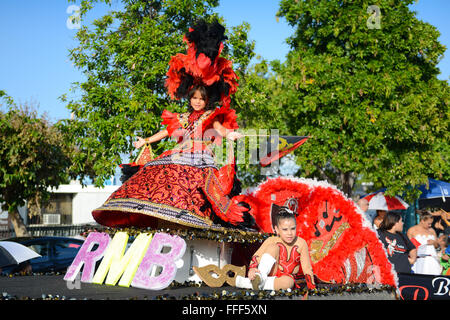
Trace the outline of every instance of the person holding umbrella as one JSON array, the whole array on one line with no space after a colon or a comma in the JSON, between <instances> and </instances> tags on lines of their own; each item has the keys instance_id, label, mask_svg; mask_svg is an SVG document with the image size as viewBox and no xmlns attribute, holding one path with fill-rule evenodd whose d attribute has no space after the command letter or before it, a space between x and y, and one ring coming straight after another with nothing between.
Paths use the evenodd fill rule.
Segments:
<instances>
[{"instance_id":1,"label":"person holding umbrella","mask_svg":"<svg viewBox=\"0 0 450 320\"><path fill-rule=\"evenodd\" d=\"M433 218L432 227L438 236L443 235L449 235L450 233L450 214L444 210L440 209L439 210L431 212L432 218Z\"/></svg>"},{"instance_id":2,"label":"person holding umbrella","mask_svg":"<svg viewBox=\"0 0 450 320\"><path fill-rule=\"evenodd\" d=\"M368 209L369 209L369 202L368 200L364 198L360 198L356 203L356 204L362 211L367 219L370 223L374 223L373 222L374 217L372 216L371 215Z\"/></svg>"},{"instance_id":3,"label":"person holding umbrella","mask_svg":"<svg viewBox=\"0 0 450 320\"><path fill-rule=\"evenodd\" d=\"M373 225L375 229L379 229L380 226L386 215L387 211L385 210L376 210L376 215L373 221Z\"/></svg>"},{"instance_id":4,"label":"person holding umbrella","mask_svg":"<svg viewBox=\"0 0 450 320\"><path fill-rule=\"evenodd\" d=\"M16 273L18 272L23 273L27 273L31 272L31 266L28 260L35 258L42 257L34 251L21 244L15 242L9 241L0 241L0 273L2 272L1 268L6 267L12 266L16 266L11 273Z\"/></svg>"},{"instance_id":5,"label":"person holding umbrella","mask_svg":"<svg viewBox=\"0 0 450 320\"><path fill-rule=\"evenodd\" d=\"M373 221L373 226L374 224L375 229L378 229L385 216L388 211L400 210L404 210L408 209L409 205L398 196L389 196L385 194L384 189L381 189L384 191L377 191L369 194L362 198L367 200L369 204L368 210L376 210L376 215Z\"/></svg>"}]
</instances>

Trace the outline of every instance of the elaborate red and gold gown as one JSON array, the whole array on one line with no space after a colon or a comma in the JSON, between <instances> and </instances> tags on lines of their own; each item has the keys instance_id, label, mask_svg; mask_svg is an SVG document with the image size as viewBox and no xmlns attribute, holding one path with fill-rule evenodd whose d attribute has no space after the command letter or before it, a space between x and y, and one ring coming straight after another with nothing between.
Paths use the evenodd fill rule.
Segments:
<instances>
[{"instance_id":1,"label":"elaborate red and gold gown","mask_svg":"<svg viewBox=\"0 0 450 320\"><path fill-rule=\"evenodd\" d=\"M214 156L209 146L213 143L221 143L221 137L213 128L214 121L219 121L225 128L233 130L238 128L235 111L228 107L222 107L214 110L193 111L192 113L172 113L166 110L162 114L162 124L167 126L169 136L176 139L178 143L176 147L165 152L155 159L150 161L113 193L101 207L93 211L93 217L100 224L113 227L135 226L140 227L157 227L161 225L161 221L174 223L185 226L201 228L224 229L218 222L235 225L242 221L242 211L246 209L239 206L229 195L233 184L234 174L234 166L230 164L218 169Z\"/></svg>"}]
</instances>

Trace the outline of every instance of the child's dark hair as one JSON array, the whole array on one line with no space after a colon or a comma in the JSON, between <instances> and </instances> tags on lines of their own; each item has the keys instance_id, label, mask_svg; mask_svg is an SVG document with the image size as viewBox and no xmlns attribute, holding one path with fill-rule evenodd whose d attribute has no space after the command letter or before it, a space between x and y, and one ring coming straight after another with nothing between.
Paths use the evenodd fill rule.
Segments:
<instances>
[{"instance_id":1,"label":"child's dark hair","mask_svg":"<svg viewBox=\"0 0 450 320\"><path fill-rule=\"evenodd\" d=\"M202 97L205 101L206 104L205 109L206 110L212 110L214 109L214 105L210 103L209 95L207 89L203 86L194 86L193 88L189 90L188 95L189 102L190 102L191 99L194 95L196 91L199 91L201 93ZM189 112L193 112L194 111L192 107L189 103L188 109Z\"/></svg>"},{"instance_id":2,"label":"child's dark hair","mask_svg":"<svg viewBox=\"0 0 450 320\"><path fill-rule=\"evenodd\" d=\"M274 226L278 226L280 220L292 218L296 221L296 217L295 212L294 212L289 209L285 207L281 207L275 216Z\"/></svg>"}]
</instances>

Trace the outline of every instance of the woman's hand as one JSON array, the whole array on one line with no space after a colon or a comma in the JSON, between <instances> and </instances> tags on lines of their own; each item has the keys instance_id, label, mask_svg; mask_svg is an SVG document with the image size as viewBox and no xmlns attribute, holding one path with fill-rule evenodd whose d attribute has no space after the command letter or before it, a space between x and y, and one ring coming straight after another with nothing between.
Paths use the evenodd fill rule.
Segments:
<instances>
[{"instance_id":1,"label":"woman's hand","mask_svg":"<svg viewBox=\"0 0 450 320\"><path fill-rule=\"evenodd\" d=\"M258 272L260 271L256 268L251 268L250 270L249 268L248 274L248 278L251 280L255 279L255 276L257 272Z\"/></svg>"},{"instance_id":2,"label":"woman's hand","mask_svg":"<svg viewBox=\"0 0 450 320\"><path fill-rule=\"evenodd\" d=\"M243 137L245 136L240 133L236 132L226 128L218 121L216 119L213 124L214 129L221 135L219 136L225 137L225 138L233 141Z\"/></svg>"},{"instance_id":3,"label":"woman's hand","mask_svg":"<svg viewBox=\"0 0 450 320\"><path fill-rule=\"evenodd\" d=\"M243 137L245 136L240 133L235 131L228 133L226 136L227 139L234 141Z\"/></svg>"},{"instance_id":4,"label":"woman's hand","mask_svg":"<svg viewBox=\"0 0 450 320\"><path fill-rule=\"evenodd\" d=\"M417 249L414 249L409 252L408 259L411 265L413 265L415 262L417 258Z\"/></svg>"},{"instance_id":5,"label":"woman's hand","mask_svg":"<svg viewBox=\"0 0 450 320\"><path fill-rule=\"evenodd\" d=\"M138 138L137 136L138 141L133 142L134 147L136 148L140 148L146 144L149 144L157 142L169 136L167 129L160 131L150 137L149 137L145 139L138 136Z\"/></svg>"},{"instance_id":6,"label":"woman's hand","mask_svg":"<svg viewBox=\"0 0 450 320\"><path fill-rule=\"evenodd\" d=\"M146 140L140 137L136 137L139 139L137 141L133 142L134 147L139 149L140 148L146 144Z\"/></svg>"}]
</instances>

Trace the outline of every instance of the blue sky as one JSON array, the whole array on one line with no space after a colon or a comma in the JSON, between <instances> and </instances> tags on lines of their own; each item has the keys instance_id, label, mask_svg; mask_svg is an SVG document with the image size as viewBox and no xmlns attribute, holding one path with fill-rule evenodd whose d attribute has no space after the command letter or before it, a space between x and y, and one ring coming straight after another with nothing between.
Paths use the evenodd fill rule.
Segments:
<instances>
[{"instance_id":1,"label":"blue sky","mask_svg":"<svg viewBox=\"0 0 450 320\"><path fill-rule=\"evenodd\" d=\"M82 73L73 67L68 57L68 49L77 46L73 38L77 29L69 29L66 23L70 14L66 12L70 4L65 0L0 0L0 37L1 41L0 60L0 89L4 90L18 102L33 104L40 114L45 113L53 121L69 117L70 113L58 99L63 93L68 93L72 82L82 80ZM217 11L224 17L228 27L234 26L246 21L252 26L249 35L256 43L256 53L269 60L278 59L283 60L288 48L285 40L293 31L282 18L277 22L275 17L279 1L271 0L222 0ZM418 18L435 26L442 33L439 39L448 49L450 46L450 20L447 15L450 10L450 0L420 0L411 7L418 13ZM441 72L440 79L450 79L450 53L449 48L439 65ZM99 17L108 11L108 6L98 5L88 17L90 19Z\"/></svg>"}]
</instances>

